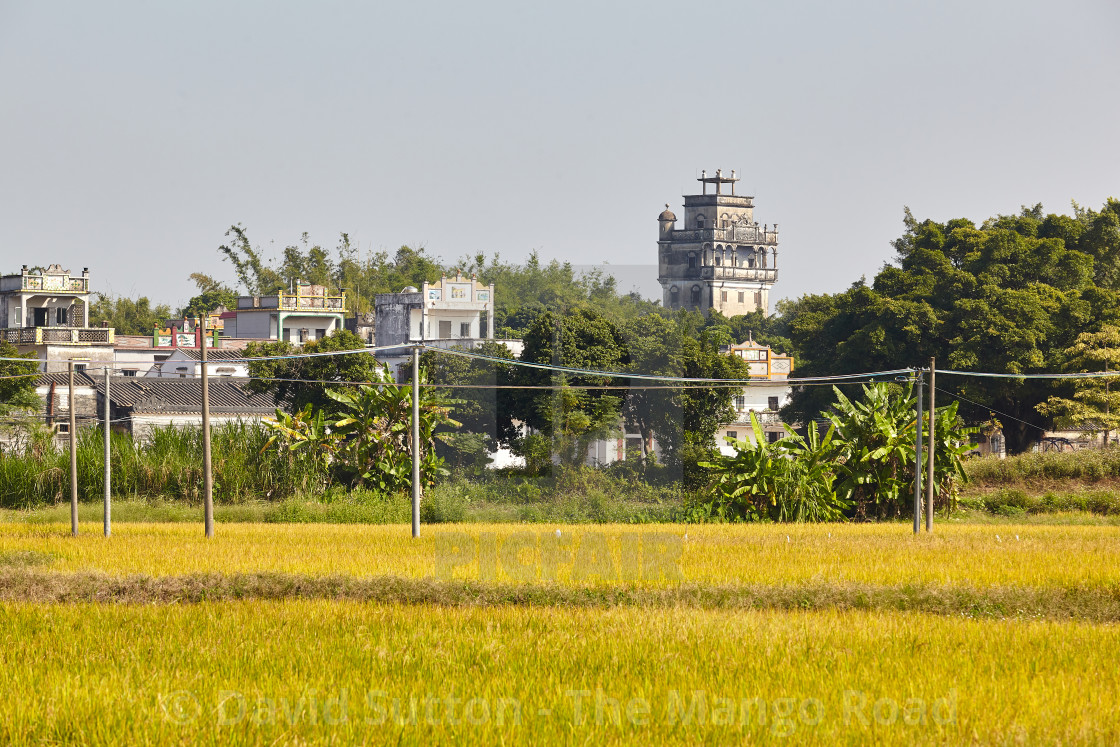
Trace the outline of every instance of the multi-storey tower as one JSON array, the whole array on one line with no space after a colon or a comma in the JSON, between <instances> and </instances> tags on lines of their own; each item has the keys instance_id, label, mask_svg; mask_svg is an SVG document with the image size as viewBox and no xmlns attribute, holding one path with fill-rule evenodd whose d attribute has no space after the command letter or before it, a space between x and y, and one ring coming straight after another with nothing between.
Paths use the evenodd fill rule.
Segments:
<instances>
[{"instance_id":1,"label":"multi-storey tower","mask_svg":"<svg viewBox=\"0 0 1120 747\"><path fill-rule=\"evenodd\" d=\"M778 224L760 226L753 216L753 196L735 195L735 184L738 180L733 170L729 178L718 169L712 178L701 172L702 194L684 196L684 226L676 228L677 217L667 208L659 217L659 280L663 288L663 305L669 309L688 308L707 312L714 309L730 316L761 310L767 314L769 291L777 279ZM709 194L709 185L714 185L714 194Z\"/></svg>"}]
</instances>

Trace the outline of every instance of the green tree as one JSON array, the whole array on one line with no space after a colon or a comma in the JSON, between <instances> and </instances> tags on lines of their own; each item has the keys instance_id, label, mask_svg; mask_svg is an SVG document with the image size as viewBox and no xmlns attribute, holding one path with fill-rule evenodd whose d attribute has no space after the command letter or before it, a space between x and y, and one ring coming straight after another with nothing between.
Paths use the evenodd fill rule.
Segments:
<instances>
[{"instance_id":1,"label":"green tree","mask_svg":"<svg viewBox=\"0 0 1120 747\"><path fill-rule=\"evenodd\" d=\"M325 338L306 343L301 349L286 341L250 342L243 353L246 358L257 358L346 351L364 351L335 355L249 361L250 384L248 388L261 393L272 391L276 404L296 414L310 404L316 410L324 408L331 401L326 391L343 386L332 382L372 382L381 381L380 369L372 355L364 352L365 346L361 339L347 330L337 330Z\"/></svg>"},{"instance_id":2,"label":"green tree","mask_svg":"<svg viewBox=\"0 0 1120 747\"><path fill-rule=\"evenodd\" d=\"M21 355L12 344L0 340L0 414L8 414L16 411L37 409L40 403L35 393L35 375L39 369L39 364L32 351ZM6 359L26 359L26 362L19 360L3 360Z\"/></svg>"},{"instance_id":3,"label":"green tree","mask_svg":"<svg viewBox=\"0 0 1120 747\"><path fill-rule=\"evenodd\" d=\"M618 384L612 377L603 376L566 374L519 366L513 374L513 381L516 385L539 388L510 390L511 415L536 431L552 439L554 449L565 463L583 462L589 443L618 429L622 398L615 390L584 388L609 386ZM550 311L540 315L526 333L521 361L595 371L620 371L627 362L622 335L617 326L592 307L580 305L562 314Z\"/></svg>"},{"instance_id":4,"label":"green tree","mask_svg":"<svg viewBox=\"0 0 1120 747\"><path fill-rule=\"evenodd\" d=\"M332 431L343 438L335 464L337 474L352 485L363 484L387 492L403 492L412 484L412 388L410 383L394 384L388 368L382 368L376 385L362 385L326 390L326 395L333 403L330 420ZM460 425L449 416L456 401L427 386L426 373L420 370L419 422L421 477L426 485L434 484L435 476L448 473L433 447L438 430Z\"/></svg>"},{"instance_id":5,"label":"green tree","mask_svg":"<svg viewBox=\"0 0 1120 747\"><path fill-rule=\"evenodd\" d=\"M510 384L513 379L513 365L475 359L436 350L428 350L421 354L421 368L428 373L430 383L448 386L445 393L457 399L456 418L462 425L461 432L483 435L489 448L496 448L499 442L509 443L515 435L510 408L509 390L501 388ZM485 341L470 351L476 354L502 360L513 360L514 356L505 344Z\"/></svg>"},{"instance_id":6,"label":"green tree","mask_svg":"<svg viewBox=\"0 0 1120 747\"><path fill-rule=\"evenodd\" d=\"M166 304L160 304L153 307L151 302L145 295L135 299L113 296L106 294L97 294L97 298L90 307L90 325L99 326L105 323L119 334L128 335L151 335L156 328L162 327L165 321L171 317L171 308Z\"/></svg>"},{"instance_id":7,"label":"green tree","mask_svg":"<svg viewBox=\"0 0 1120 747\"><path fill-rule=\"evenodd\" d=\"M199 294L191 298L187 305L180 312L180 316L186 318L198 318L211 313L220 307L231 310L236 308L238 294L226 285L203 273L192 273L189 278L198 286Z\"/></svg>"},{"instance_id":8,"label":"green tree","mask_svg":"<svg viewBox=\"0 0 1120 747\"><path fill-rule=\"evenodd\" d=\"M998 216L979 226L965 219L919 222L906 210L904 235L894 242L896 260L882 269L871 284L861 280L841 294L804 297L781 306L801 375L841 374L922 366L934 355L941 367L1012 374L1053 371L1061 354L1081 332L1099 329L1101 324L1118 322L1120 296L1105 265L1114 254L1116 203L1110 200L1102 212L1077 211L1074 217L1043 215L1041 207L1024 208L1018 216ZM1009 450L1023 451L1051 421L1035 407L1054 392L1054 384L1039 380L966 378L941 382L967 400L962 403L962 412L976 423L987 419L989 409L1003 413ZM795 392L789 416L805 422L831 407L835 399L820 387Z\"/></svg>"},{"instance_id":9,"label":"green tree","mask_svg":"<svg viewBox=\"0 0 1120 747\"><path fill-rule=\"evenodd\" d=\"M1085 431L1103 434L1104 443L1109 443L1111 433L1120 428L1120 386L1110 377L1077 379L1068 383L1067 397L1053 395L1036 407L1042 414L1050 417L1059 428ZM1105 324L1098 332L1086 332L1079 335L1074 345L1065 352L1064 370L1068 372L1093 372L1120 371L1120 327Z\"/></svg>"}]
</instances>

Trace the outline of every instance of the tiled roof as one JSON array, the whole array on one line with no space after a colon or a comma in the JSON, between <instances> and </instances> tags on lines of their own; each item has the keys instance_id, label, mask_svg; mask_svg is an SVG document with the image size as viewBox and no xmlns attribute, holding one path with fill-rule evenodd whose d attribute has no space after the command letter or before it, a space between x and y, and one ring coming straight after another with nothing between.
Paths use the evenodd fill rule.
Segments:
<instances>
[{"instance_id":1,"label":"tiled roof","mask_svg":"<svg viewBox=\"0 0 1120 747\"><path fill-rule=\"evenodd\" d=\"M58 387L67 387L69 383L69 374L67 370L63 372L45 373L39 375L36 381L36 387L50 386L52 382ZM75 373L75 387L81 386L88 387L95 385L94 379L83 370L77 370Z\"/></svg>"},{"instance_id":2,"label":"tiled roof","mask_svg":"<svg viewBox=\"0 0 1120 747\"><path fill-rule=\"evenodd\" d=\"M138 413L169 412L185 412L196 413L201 411L201 378L162 379L158 378L114 377L110 384L110 398L114 406ZM210 411L217 413L273 414L275 410L272 395L252 393L247 387L248 379L227 377L209 379ZM93 380L100 395L103 391L104 382Z\"/></svg>"}]
</instances>

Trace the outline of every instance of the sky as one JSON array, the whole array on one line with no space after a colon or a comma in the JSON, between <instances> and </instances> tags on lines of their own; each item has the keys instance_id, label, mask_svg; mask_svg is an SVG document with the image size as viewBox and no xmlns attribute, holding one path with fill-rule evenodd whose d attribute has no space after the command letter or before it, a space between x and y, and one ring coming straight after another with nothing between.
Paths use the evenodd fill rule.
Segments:
<instances>
[{"instance_id":1,"label":"sky","mask_svg":"<svg viewBox=\"0 0 1120 747\"><path fill-rule=\"evenodd\" d=\"M345 231L363 252L417 245L448 262L481 252L520 262L534 249L545 259L626 267L624 285L656 293L657 217L667 202L681 216L682 195L697 193L699 170L734 169L743 177L736 192L755 196L755 219L781 227L775 299L840 291L890 260L906 206L920 219L987 218L1041 202L1047 211L1068 212L1072 201L1095 208L1120 192L1119 2L1103 1L926 2L530 2L116 2L0 0L0 273L54 261L77 271L88 265L96 291L182 305L196 291L188 276L201 271L234 284L234 272L217 251L232 223L244 224L253 243L272 256L308 232L312 241L332 248Z\"/></svg>"}]
</instances>

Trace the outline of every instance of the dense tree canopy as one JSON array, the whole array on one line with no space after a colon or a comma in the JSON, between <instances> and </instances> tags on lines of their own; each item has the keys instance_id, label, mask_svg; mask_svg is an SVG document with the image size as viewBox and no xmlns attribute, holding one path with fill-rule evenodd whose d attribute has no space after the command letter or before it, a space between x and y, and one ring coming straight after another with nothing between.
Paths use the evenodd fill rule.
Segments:
<instances>
[{"instance_id":1,"label":"dense tree canopy","mask_svg":"<svg viewBox=\"0 0 1120 747\"><path fill-rule=\"evenodd\" d=\"M179 317L190 318L198 318L211 313L220 307L231 310L236 308L237 298L237 293L226 285L203 273L192 273L190 277L199 288L199 294L191 298L187 305L180 310Z\"/></svg>"},{"instance_id":2,"label":"dense tree canopy","mask_svg":"<svg viewBox=\"0 0 1120 747\"><path fill-rule=\"evenodd\" d=\"M117 334L130 335L151 335L157 327L162 327L165 321L172 316L171 308L165 304L160 304L153 307L150 300L145 296L133 299L102 294L97 294L97 299L90 305L90 325L99 326L107 322L109 327L114 328Z\"/></svg>"},{"instance_id":3,"label":"dense tree canopy","mask_svg":"<svg viewBox=\"0 0 1120 747\"><path fill-rule=\"evenodd\" d=\"M5 414L14 410L34 408L39 403L34 391L35 379L32 375L38 371L39 366L33 352L21 355L14 346L4 341L0 341L0 414ZM26 358L26 362L19 360L3 360Z\"/></svg>"},{"instance_id":4,"label":"dense tree canopy","mask_svg":"<svg viewBox=\"0 0 1120 747\"><path fill-rule=\"evenodd\" d=\"M248 369L253 378L248 387L258 392L272 392L276 403L294 413L309 405L318 410L328 406L333 401L326 393L332 382L375 382L383 380L381 370L372 355L363 352L342 355L251 361ZM364 342L354 334L346 330L337 330L325 338L308 342L298 349L289 341L250 342L243 351L246 358L279 356L355 350L365 350Z\"/></svg>"},{"instance_id":5,"label":"dense tree canopy","mask_svg":"<svg viewBox=\"0 0 1120 747\"><path fill-rule=\"evenodd\" d=\"M904 235L894 243L896 260L882 269L870 284L863 279L841 294L808 296L779 306L802 375L838 374L923 366L935 355L941 368L1014 374L1056 372L1063 352L1073 344L1078 334L1118 321L1120 294L1120 202L1111 199L1100 212L1075 207L1075 216L1043 215L1042 207L1024 208L1018 216L999 216L979 226L965 219L918 222L907 210ZM1036 408L1055 388L1052 382L1024 379L988 379L945 376L939 379L939 385L964 398L961 412L974 421L986 420L992 410L1000 414L1011 450L1023 450L1051 421ZM822 387L794 392L793 415L803 420L815 417L832 403L832 394Z\"/></svg>"}]
</instances>

